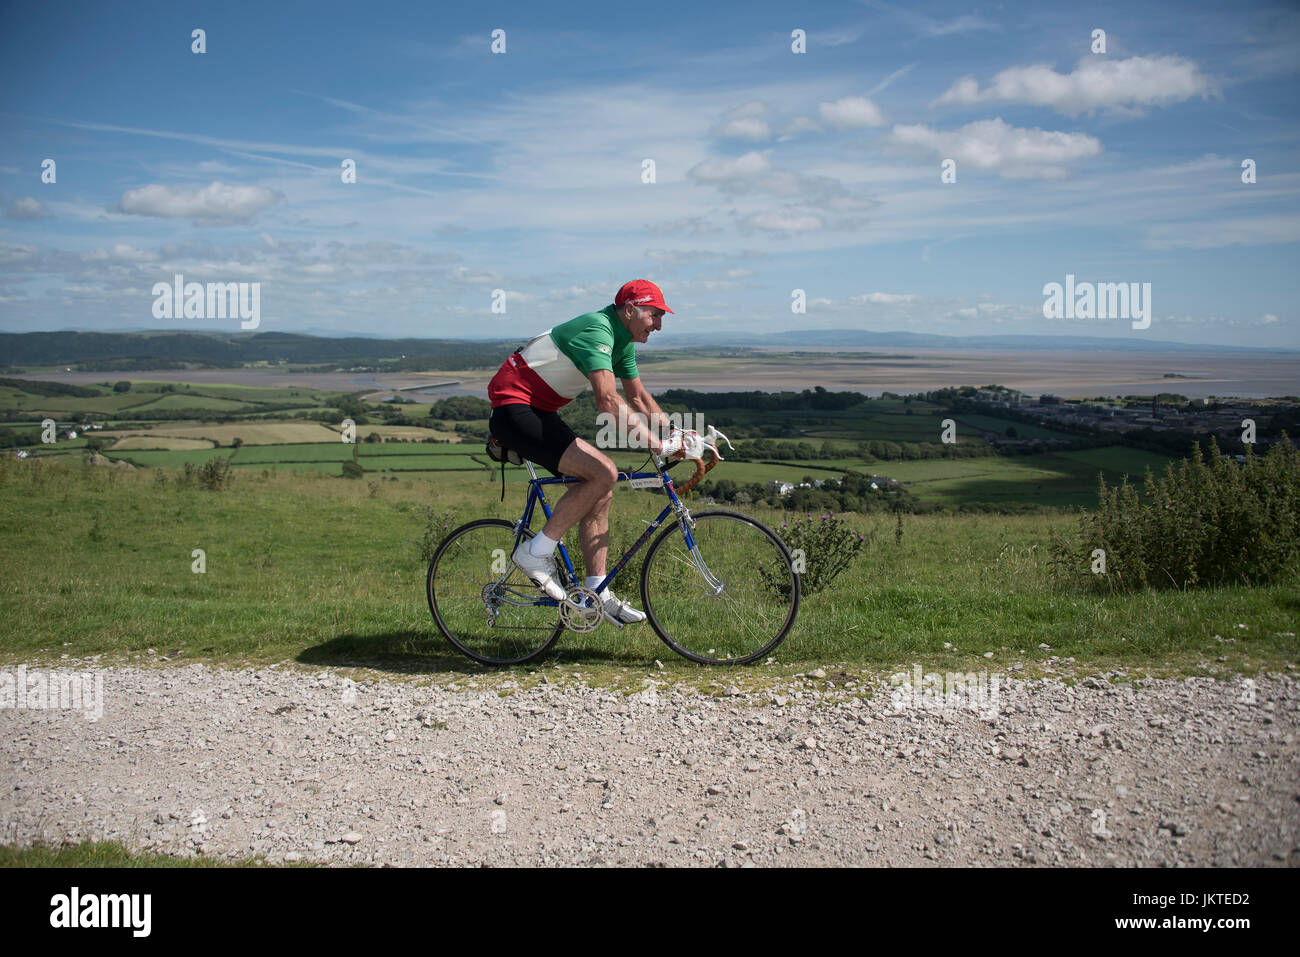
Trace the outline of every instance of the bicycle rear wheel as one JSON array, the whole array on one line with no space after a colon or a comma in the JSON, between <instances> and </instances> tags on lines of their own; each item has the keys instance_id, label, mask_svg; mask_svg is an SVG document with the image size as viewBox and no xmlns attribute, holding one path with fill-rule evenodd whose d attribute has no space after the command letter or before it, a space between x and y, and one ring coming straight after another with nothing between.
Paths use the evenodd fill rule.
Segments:
<instances>
[{"instance_id":1,"label":"bicycle rear wheel","mask_svg":"<svg viewBox=\"0 0 1300 957\"><path fill-rule=\"evenodd\" d=\"M430 563L426 586L429 608L441 632L456 649L475 661L491 665L519 664L540 656L550 649L563 630L557 604L539 604L544 596L534 583L510 562L514 547L514 526L506 520L482 519L454 529L438 547ZM524 530L525 541L534 536L530 530Z\"/></svg>"},{"instance_id":2,"label":"bicycle rear wheel","mask_svg":"<svg viewBox=\"0 0 1300 957\"><path fill-rule=\"evenodd\" d=\"M693 515L694 552L689 548L679 520L669 527L652 543L642 567L641 588L644 610L653 629L671 649L691 660L706 664L747 664L767 654L785 638L794 624L800 597L800 583L786 545L769 528L749 516L723 511L706 511Z\"/></svg>"}]
</instances>

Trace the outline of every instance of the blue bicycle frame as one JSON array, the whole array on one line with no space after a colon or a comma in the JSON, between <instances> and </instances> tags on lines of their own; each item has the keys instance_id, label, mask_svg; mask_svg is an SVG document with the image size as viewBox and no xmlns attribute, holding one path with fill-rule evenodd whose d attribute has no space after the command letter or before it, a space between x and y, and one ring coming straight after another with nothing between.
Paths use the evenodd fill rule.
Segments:
<instances>
[{"instance_id":1,"label":"blue bicycle frame","mask_svg":"<svg viewBox=\"0 0 1300 957\"><path fill-rule=\"evenodd\" d=\"M688 549L706 582L720 594L722 586L705 565L692 534L693 524L689 511L677 495L671 478L664 469L662 460L654 456L657 472L620 472L616 481L633 481L641 479L660 479L670 502L614 565L594 591L600 592L610 584L636 553L661 526L670 515L679 516ZM523 541L524 531L530 527L535 508L539 503L547 520L552 514L543 489L545 485L565 485L582 481L573 477L538 478L532 462L525 460L524 464L530 475L528 498L523 515L515 525L515 548ZM570 584L578 584L576 571L562 541L557 548ZM530 603L557 606L559 602L547 596L543 596Z\"/></svg>"}]
</instances>

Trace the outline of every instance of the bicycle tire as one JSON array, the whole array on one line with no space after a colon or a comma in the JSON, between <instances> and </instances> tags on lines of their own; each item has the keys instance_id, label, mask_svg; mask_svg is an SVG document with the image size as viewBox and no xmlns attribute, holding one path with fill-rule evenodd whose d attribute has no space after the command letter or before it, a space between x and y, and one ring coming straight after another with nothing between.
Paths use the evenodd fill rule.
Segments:
<instances>
[{"instance_id":1,"label":"bicycle tire","mask_svg":"<svg viewBox=\"0 0 1300 957\"><path fill-rule=\"evenodd\" d=\"M687 659L704 664L748 664L766 655L785 639L796 620L800 599L800 581L785 543L762 522L740 513L712 510L692 514L695 525L691 533L704 563L724 587L719 594L706 581L690 553L679 520L666 528L651 545L641 571L641 598L651 628L673 650Z\"/></svg>"},{"instance_id":2,"label":"bicycle tire","mask_svg":"<svg viewBox=\"0 0 1300 957\"><path fill-rule=\"evenodd\" d=\"M496 617L489 619L483 592L500 578L498 548L508 564L514 548L514 524L502 519L479 519L454 529L439 545L432 558L426 581L426 593L431 613L440 631L455 649L476 662L494 666L520 664L537 658L549 651L564 630L557 605L516 605L507 600L512 596L520 601L541 596L539 588L511 563ZM524 530L525 541L533 537L531 530Z\"/></svg>"}]
</instances>

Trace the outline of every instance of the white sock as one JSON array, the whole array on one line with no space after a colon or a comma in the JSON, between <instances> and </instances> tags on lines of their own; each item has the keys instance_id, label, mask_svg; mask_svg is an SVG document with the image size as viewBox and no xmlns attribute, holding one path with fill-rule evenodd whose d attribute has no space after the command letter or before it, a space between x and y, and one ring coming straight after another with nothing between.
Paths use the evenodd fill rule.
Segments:
<instances>
[{"instance_id":1,"label":"white sock","mask_svg":"<svg viewBox=\"0 0 1300 957\"><path fill-rule=\"evenodd\" d=\"M553 555L558 545L558 541L551 539L543 532L539 532L531 541L529 545L529 553L535 557L548 557Z\"/></svg>"},{"instance_id":2,"label":"white sock","mask_svg":"<svg viewBox=\"0 0 1300 957\"><path fill-rule=\"evenodd\" d=\"M584 581L585 587L592 590L596 590L606 576L587 576ZM604 597L608 590L608 588L603 591L599 592L600 597Z\"/></svg>"}]
</instances>

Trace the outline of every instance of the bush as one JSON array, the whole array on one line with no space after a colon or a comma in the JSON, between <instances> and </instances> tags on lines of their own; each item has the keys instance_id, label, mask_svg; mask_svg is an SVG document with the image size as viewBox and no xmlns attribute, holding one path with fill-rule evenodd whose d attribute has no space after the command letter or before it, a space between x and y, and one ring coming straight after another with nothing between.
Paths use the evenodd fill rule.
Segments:
<instances>
[{"instance_id":1,"label":"bush","mask_svg":"<svg viewBox=\"0 0 1300 957\"><path fill-rule=\"evenodd\" d=\"M800 573L802 596L807 597L825 589L853 562L867 541L866 537L856 532L842 519L832 512L815 518L810 514L791 523L783 522L777 532L789 548L795 561L795 570ZM785 583L774 576L769 583L783 592ZM763 571L765 580L770 573Z\"/></svg>"},{"instance_id":2,"label":"bush","mask_svg":"<svg viewBox=\"0 0 1300 957\"><path fill-rule=\"evenodd\" d=\"M364 473L364 469L356 459L344 461L342 467L342 477L352 479L360 479Z\"/></svg>"},{"instance_id":3,"label":"bush","mask_svg":"<svg viewBox=\"0 0 1300 957\"><path fill-rule=\"evenodd\" d=\"M230 487L233 483L234 474L230 458L215 457L210 459L198 470L197 481L199 488L211 491L221 491Z\"/></svg>"},{"instance_id":4,"label":"bush","mask_svg":"<svg viewBox=\"0 0 1300 957\"><path fill-rule=\"evenodd\" d=\"M426 518L426 526L422 536L416 543L419 549L422 564L428 566L431 562L434 553L443 540L457 525L457 520L454 512L448 511L441 514L436 514L432 506L426 506L425 512Z\"/></svg>"},{"instance_id":5,"label":"bush","mask_svg":"<svg viewBox=\"0 0 1300 957\"><path fill-rule=\"evenodd\" d=\"M1290 447L1285 435L1264 457L1254 456L1248 447L1244 465L1223 457L1212 440L1207 464L1199 454L1172 464L1158 480L1148 471L1144 479L1142 501L1126 479L1115 489L1100 481L1098 509L1081 517L1079 545L1060 540L1053 542L1054 567L1065 579L1094 588L1115 591L1204 585L1261 584L1293 574L1300 565L1300 451ZM1095 549L1104 551L1104 573L1093 573Z\"/></svg>"}]
</instances>

